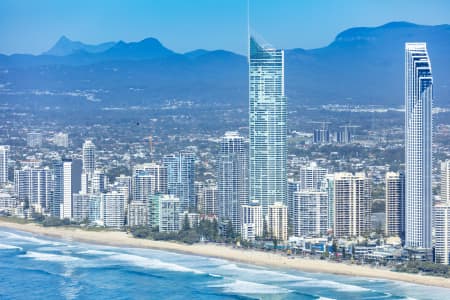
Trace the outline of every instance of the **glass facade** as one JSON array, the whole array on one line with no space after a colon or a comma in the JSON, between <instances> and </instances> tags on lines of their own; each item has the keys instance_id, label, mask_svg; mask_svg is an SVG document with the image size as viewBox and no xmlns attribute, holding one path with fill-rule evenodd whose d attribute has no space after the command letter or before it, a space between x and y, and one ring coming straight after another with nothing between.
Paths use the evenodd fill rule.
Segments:
<instances>
[{"instance_id":1,"label":"glass facade","mask_svg":"<svg viewBox=\"0 0 450 300\"><path fill-rule=\"evenodd\" d=\"M432 139L432 101L433 95L432 88L433 82L430 61L425 43L406 43L405 48L405 137L406 193L406 247L413 248L423 248L430 249L432 245Z\"/></svg>"},{"instance_id":2,"label":"glass facade","mask_svg":"<svg viewBox=\"0 0 450 300\"><path fill-rule=\"evenodd\" d=\"M250 41L249 66L249 169L249 194L250 200L256 200L262 205L263 215L267 214L268 206L277 202L287 203L287 179L286 162L287 156L286 137L287 133L286 118L287 101L285 96L284 79L284 51L261 45L251 36Z\"/></svg>"}]
</instances>

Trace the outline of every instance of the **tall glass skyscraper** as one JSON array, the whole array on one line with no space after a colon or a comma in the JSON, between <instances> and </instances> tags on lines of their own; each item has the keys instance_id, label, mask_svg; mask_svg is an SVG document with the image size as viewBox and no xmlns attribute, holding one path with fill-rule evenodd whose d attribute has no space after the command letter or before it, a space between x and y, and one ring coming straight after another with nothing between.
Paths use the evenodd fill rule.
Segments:
<instances>
[{"instance_id":1,"label":"tall glass skyscraper","mask_svg":"<svg viewBox=\"0 0 450 300\"><path fill-rule=\"evenodd\" d=\"M263 215L267 214L268 206L277 202L287 203L287 175L286 164L287 156L286 137L287 133L286 118L286 101L284 83L284 51L261 45L252 37L250 38L249 61L249 151L249 192L250 200L257 200L262 206Z\"/></svg>"},{"instance_id":2,"label":"tall glass skyscraper","mask_svg":"<svg viewBox=\"0 0 450 300\"><path fill-rule=\"evenodd\" d=\"M406 247L413 248L423 248L430 249L432 245L432 126L432 103L433 93L432 88L433 82L430 61L425 43L406 43L405 48L405 143L406 177L406 234L405 239Z\"/></svg>"},{"instance_id":3,"label":"tall glass skyscraper","mask_svg":"<svg viewBox=\"0 0 450 300\"><path fill-rule=\"evenodd\" d=\"M248 203L248 164L247 153L243 137L236 132L226 132L221 141L217 172L218 188L218 195L219 215L222 222L231 221L235 231L240 231L240 206Z\"/></svg>"}]
</instances>

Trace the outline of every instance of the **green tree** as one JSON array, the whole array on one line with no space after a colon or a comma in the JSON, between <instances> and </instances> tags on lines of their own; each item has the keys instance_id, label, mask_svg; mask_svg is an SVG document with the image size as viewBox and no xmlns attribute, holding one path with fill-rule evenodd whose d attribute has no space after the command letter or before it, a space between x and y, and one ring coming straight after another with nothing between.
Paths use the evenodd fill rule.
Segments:
<instances>
[{"instance_id":1,"label":"green tree","mask_svg":"<svg viewBox=\"0 0 450 300\"><path fill-rule=\"evenodd\" d=\"M264 217L263 222L263 239L267 239L269 234L268 231L268 227L266 219Z\"/></svg>"},{"instance_id":2,"label":"green tree","mask_svg":"<svg viewBox=\"0 0 450 300\"><path fill-rule=\"evenodd\" d=\"M191 229L190 226L188 216L186 213L184 219L182 229L182 231L189 231Z\"/></svg>"},{"instance_id":3,"label":"green tree","mask_svg":"<svg viewBox=\"0 0 450 300\"><path fill-rule=\"evenodd\" d=\"M227 225L226 223L225 232L225 237L230 240L234 239L235 238L235 234L232 223L231 221L228 221Z\"/></svg>"}]
</instances>

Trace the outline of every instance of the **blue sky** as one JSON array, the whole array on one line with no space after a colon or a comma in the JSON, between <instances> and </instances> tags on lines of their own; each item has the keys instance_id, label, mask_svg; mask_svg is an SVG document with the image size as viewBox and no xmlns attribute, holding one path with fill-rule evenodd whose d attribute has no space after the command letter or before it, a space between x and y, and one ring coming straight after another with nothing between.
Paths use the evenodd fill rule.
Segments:
<instances>
[{"instance_id":1,"label":"blue sky","mask_svg":"<svg viewBox=\"0 0 450 300\"><path fill-rule=\"evenodd\" d=\"M29 53L38 54L50 48L60 36L65 35L71 39L91 43L122 40L127 41L136 41L148 37L156 37L167 47L179 52L184 52L199 48L210 49L224 49L242 53L246 53L247 23L247 0L122 0L0 0L0 53ZM329 44L339 32L351 27L362 26L377 26L392 21L408 21L421 24L450 24L450 1L441 0L260 0L251 0L251 27L273 45L280 48L317 48Z\"/></svg>"}]
</instances>

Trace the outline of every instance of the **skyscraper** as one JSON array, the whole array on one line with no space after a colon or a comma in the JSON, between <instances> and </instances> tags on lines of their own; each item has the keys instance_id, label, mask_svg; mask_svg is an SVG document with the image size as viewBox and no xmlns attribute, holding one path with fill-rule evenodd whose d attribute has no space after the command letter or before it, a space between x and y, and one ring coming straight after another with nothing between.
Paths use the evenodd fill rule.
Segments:
<instances>
[{"instance_id":1,"label":"skyscraper","mask_svg":"<svg viewBox=\"0 0 450 300\"><path fill-rule=\"evenodd\" d=\"M217 197L217 193L218 189L217 190L217 185L215 184L210 183L204 187L203 192L204 205L203 210L206 215L217 215L218 213Z\"/></svg>"},{"instance_id":2,"label":"skyscraper","mask_svg":"<svg viewBox=\"0 0 450 300\"><path fill-rule=\"evenodd\" d=\"M150 197L155 194L155 179L148 171L139 169L141 170L135 170L132 179L133 201L143 203L147 203L150 201Z\"/></svg>"},{"instance_id":3,"label":"skyscraper","mask_svg":"<svg viewBox=\"0 0 450 300\"><path fill-rule=\"evenodd\" d=\"M316 162L310 162L309 166L305 166L300 168L300 190L318 191L320 189L322 181L328 173L327 169L319 167Z\"/></svg>"},{"instance_id":4,"label":"skyscraper","mask_svg":"<svg viewBox=\"0 0 450 300\"><path fill-rule=\"evenodd\" d=\"M168 194L174 195L178 197L180 202L180 211L191 210L196 210L196 201L194 184L195 180L195 154L187 151L182 151L178 153L166 156L163 159L163 164L167 171L167 178Z\"/></svg>"},{"instance_id":5,"label":"skyscraper","mask_svg":"<svg viewBox=\"0 0 450 300\"><path fill-rule=\"evenodd\" d=\"M357 173L354 175L350 173L341 172L343 173L335 173L333 184L334 188L334 233L336 237L341 237L360 236L370 231L371 224L371 194L370 181L364 173Z\"/></svg>"},{"instance_id":6,"label":"skyscraper","mask_svg":"<svg viewBox=\"0 0 450 300\"><path fill-rule=\"evenodd\" d=\"M73 217L72 210L73 206L72 199L72 193L78 193L81 189L81 185L80 181L81 175L81 160L63 159L62 160L54 162L53 167L53 193L51 211L52 215L59 217L62 219L67 218L71 219Z\"/></svg>"},{"instance_id":7,"label":"skyscraper","mask_svg":"<svg viewBox=\"0 0 450 300\"><path fill-rule=\"evenodd\" d=\"M450 203L450 160L445 160L447 161L441 162L441 202L448 203Z\"/></svg>"},{"instance_id":8,"label":"skyscraper","mask_svg":"<svg viewBox=\"0 0 450 300\"><path fill-rule=\"evenodd\" d=\"M37 212L44 213L49 207L51 196L52 182L50 169L46 168L34 168L27 166L19 170L15 170L14 175L14 181L15 193L18 199L25 202Z\"/></svg>"},{"instance_id":9,"label":"skyscraper","mask_svg":"<svg viewBox=\"0 0 450 300\"><path fill-rule=\"evenodd\" d=\"M403 173L391 172L387 172L385 178L385 200L386 210L385 208L386 217L385 230L386 236L399 236L403 241L404 237L405 217L404 211L405 213L405 178Z\"/></svg>"},{"instance_id":10,"label":"skyscraper","mask_svg":"<svg viewBox=\"0 0 450 300\"><path fill-rule=\"evenodd\" d=\"M248 203L248 165L247 152L244 143L244 139L236 132L226 132L221 141L217 172L218 188L218 195L219 215L222 222L231 221L235 231L240 231L240 206Z\"/></svg>"},{"instance_id":11,"label":"skyscraper","mask_svg":"<svg viewBox=\"0 0 450 300\"><path fill-rule=\"evenodd\" d=\"M6 145L0 145L0 185L5 184L8 180L8 170L9 152L10 148Z\"/></svg>"},{"instance_id":12,"label":"skyscraper","mask_svg":"<svg viewBox=\"0 0 450 300\"><path fill-rule=\"evenodd\" d=\"M450 202L449 202L436 205L434 214L435 218L435 259L437 263L448 265L450 264Z\"/></svg>"},{"instance_id":13,"label":"skyscraper","mask_svg":"<svg viewBox=\"0 0 450 300\"><path fill-rule=\"evenodd\" d=\"M81 193L74 193L72 197L73 199L73 212L72 210L73 220L76 222L80 222L84 221L89 218L89 209L90 195Z\"/></svg>"},{"instance_id":14,"label":"skyscraper","mask_svg":"<svg viewBox=\"0 0 450 300\"><path fill-rule=\"evenodd\" d=\"M262 204L263 215L267 214L268 205L281 201L286 204L287 198L287 173L286 166L287 156L286 137L287 133L286 116L286 101L284 83L284 51L275 49L269 46L262 46L251 36L249 54L249 137L250 141L249 154L249 186L250 200L255 200Z\"/></svg>"},{"instance_id":15,"label":"skyscraper","mask_svg":"<svg viewBox=\"0 0 450 300\"><path fill-rule=\"evenodd\" d=\"M72 203L72 192L73 194L72 187L72 160L70 159L63 159L63 191L62 206L60 212L60 218L62 219L67 218L71 219L72 217L72 208L73 210Z\"/></svg>"},{"instance_id":16,"label":"skyscraper","mask_svg":"<svg viewBox=\"0 0 450 300\"><path fill-rule=\"evenodd\" d=\"M299 191L294 193L293 208L293 227L294 235L299 236L319 236L327 233L328 227L328 196L327 192L311 191L304 190L306 191Z\"/></svg>"},{"instance_id":17,"label":"skyscraper","mask_svg":"<svg viewBox=\"0 0 450 300\"><path fill-rule=\"evenodd\" d=\"M432 88L433 82L430 61L425 43L406 43L405 48L405 145L406 187L406 211L405 246L411 248L431 249L432 245L432 151L432 106L433 92Z\"/></svg>"},{"instance_id":18,"label":"skyscraper","mask_svg":"<svg viewBox=\"0 0 450 300\"><path fill-rule=\"evenodd\" d=\"M95 148L96 150L94 143L90 140L86 140L83 145L82 150L82 154L83 172L86 173L92 174L94 172L95 168Z\"/></svg>"},{"instance_id":19,"label":"skyscraper","mask_svg":"<svg viewBox=\"0 0 450 300\"><path fill-rule=\"evenodd\" d=\"M168 194L167 193L167 169L163 166L154 162L150 163L146 163L135 166L134 170L134 174L137 174L139 172L144 171L151 176L153 176L154 180L153 185L154 193Z\"/></svg>"},{"instance_id":20,"label":"skyscraper","mask_svg":"<svg viewBox=\"0 0 450 300\"><path fill-rule=\"evenodd\" d=\"M103 216L104 226L111 227L119 229L124 227L125 223L125 209L124 205L125 201L125 195L121 193L115 192L117 191L112 191L101 195L103 207Z\"/></svg>"},{"instance_id":21,"label":"skyscraper","mask_svg":"<svg viewBox=\"0 0 450 300\"><path fill-rule=\"evenodd\" d=\"M175 232L180 230L179 216L180 212L180 202L179 198L172 195L161 195L159 198L159 216L158 214L159 222L159 232Z\"/></svg>"},{"instance_id":22,"label":"skyscraper","mask_svg":"<svg viewBox=\"0 0 450 300\"><path fill-rule=\"evenodd\" d=\"M254 241L256 237L261 237L263 234L263 223L262 208L258 201L250 201L249 204L241 206L241 236L243 240Z\"/></svg>"}]
</instances>

